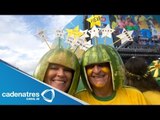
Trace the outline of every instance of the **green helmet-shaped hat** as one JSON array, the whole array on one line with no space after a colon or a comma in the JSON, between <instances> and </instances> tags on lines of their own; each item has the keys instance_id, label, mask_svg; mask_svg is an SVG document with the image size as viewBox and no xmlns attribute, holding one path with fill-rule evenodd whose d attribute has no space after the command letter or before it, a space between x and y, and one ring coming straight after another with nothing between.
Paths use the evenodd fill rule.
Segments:
<instances>
[{"instance_id":1,"label":"green helmet-shaped hat","mask_svg":"<svg viewBox=\"0 0 160 120\"><path fill-rule=\"evenodd\" d=\"M41 59L38 64L34 72L33 76L38 79L42 81L43 81L47 70L50 63L59 64L72 69L73 71L74 69L74 73L72 82L68 91L69 94L73 95L75 92L78 85L80 74L80 67L78 59L76 55L70 51L66 49L62 48L54 48L56 49L52 49L47 52Z\"/></svg>"},{"instance_id":2,"label":"green helmet-shaped hat","mask_svg":"<svg viewBox=\"0 0 160 120\"><path fill-rule=\"evenodd\" d=\"M121 86L122 86L123 83L125 79L125 71L123 62L119 54L113 47L101 44L98 44L100 45L93 46L90 48L83 54L81 64L82 79L84 84L86 88L92 91L92 89L90 85L87 77L85 68L87 65L99 63L104 63L108 62L110 65L111 70L112 74L112 80L113 86L113 90L115 90Z\"/></svg>"}]
</instances>

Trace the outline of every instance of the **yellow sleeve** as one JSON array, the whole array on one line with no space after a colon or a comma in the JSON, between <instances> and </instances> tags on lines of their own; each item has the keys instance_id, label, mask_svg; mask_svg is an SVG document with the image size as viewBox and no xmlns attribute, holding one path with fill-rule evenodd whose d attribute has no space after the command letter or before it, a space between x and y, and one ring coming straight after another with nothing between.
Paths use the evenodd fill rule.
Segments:
<instances>
[{"instance_id":1,"label":"yellow sleeve","mask_svg":"<svg viewBox=\"0 0 160 120\"><path fill-rule=\"evenodd\" d=\"M149 104L152 105L160 105L160 92L158 91L146 91L148 92L143 92L144 96Z\"/></svg>"}]
</instances>

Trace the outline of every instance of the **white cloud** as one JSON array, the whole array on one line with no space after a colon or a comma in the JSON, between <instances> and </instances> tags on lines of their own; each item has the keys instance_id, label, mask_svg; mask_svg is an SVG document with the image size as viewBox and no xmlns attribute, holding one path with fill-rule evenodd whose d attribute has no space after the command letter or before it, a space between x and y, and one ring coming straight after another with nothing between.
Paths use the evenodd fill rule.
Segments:
<instances>
[{"instance_id":1,"label":"white cloud","mask_svg":"<svg viewBox=\"0 0 160 120\"><path fill-rule=\"evenodd\" d=\"M48 38L53 41L54 41L55 36L56 30L63 30L64 27L72 20L77 16L75 15L52 15L45 17L44 21L45 23L49 23L49 26L46 26L48 27L43 29L47 30L48 34Z\"/></svg>"},{"instance_id":2,"label":"white cloud","mask_svg":"<svg viewBox=\"0 0 160 120\"><path fill-rule=\"evenodd\" d=\"M17 16L6 15L2 16L1 14L0 16L0 59L1 59L22 70L23 71L28 73L32 75L34 70L40 59L49 49L45 43L46 42L41 42L40 38L36 37L36 32L34 35L33 32L40 26L37 26L37 28L33 28L31 27L32 25L25 21L24 18L26 16L15 15ZM45 16L47 15L39 17L46 25L45 30L50 34L47 34L49 40L49 44L52 44L54 37L54 30L61 29L70 21L76 16L68 16L62 15L54 16ZM35 29L35 30L31 30L34 29Z\"/></svg>"}]
</instances>

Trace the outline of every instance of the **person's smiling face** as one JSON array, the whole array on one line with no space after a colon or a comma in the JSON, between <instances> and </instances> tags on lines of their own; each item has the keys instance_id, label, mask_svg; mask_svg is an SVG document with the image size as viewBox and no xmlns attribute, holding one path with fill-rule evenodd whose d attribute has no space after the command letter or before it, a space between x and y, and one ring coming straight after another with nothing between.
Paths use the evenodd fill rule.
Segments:
<instances>
[{"instance_id":1,"label":"person's smiling face","mask_svg":"<svg viewBox=\"0 0 160 120\"><path fill-rule=\"evenodd\" d=\"M92 87L98 88L107 86L112 84L111 76L111 72L110 67L108 63L102 63L100 64L94 64L86 66L86 70L88 79Z\"/></svg>"},{"instance_id":2,"label":"person's smiling face","mask_svg":"<svg viewBox=\"0 0 160 120\"><path fill-rule=\"evenodd\" d=\"M71 84L73 75L73 70L64 66L56 64L50 64L45 76L44 82L52 86L53 87L54 87L65 92L67 92Z\"/></svg>"}]
</instances>

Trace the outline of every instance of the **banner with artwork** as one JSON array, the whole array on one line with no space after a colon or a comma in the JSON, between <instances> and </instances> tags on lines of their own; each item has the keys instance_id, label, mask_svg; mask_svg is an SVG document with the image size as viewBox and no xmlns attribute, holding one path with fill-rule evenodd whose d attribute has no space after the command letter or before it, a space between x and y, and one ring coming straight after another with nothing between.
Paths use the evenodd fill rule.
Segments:
<instances>
[{"instance_id":1,"label":"banner with artwork","mask_svg":"<svg viewBox=\"0 0 160 120\"><path fill-rule=\"evenodd\" d=\"M113 34L113 40L116 41L118 40L117 35L121 34L124 28L125 29L128 31L133 31L133 34L130 36L132 36L134 41L140 46L144 46L154 47L156 43L157 44L160 44L160 19L158 15L109 15L110 20L111 28L115 30L115 32ZM119 46L124 43L121 41L120 41L116 43L115 46Z\"/></svg>"}]
</instances>

